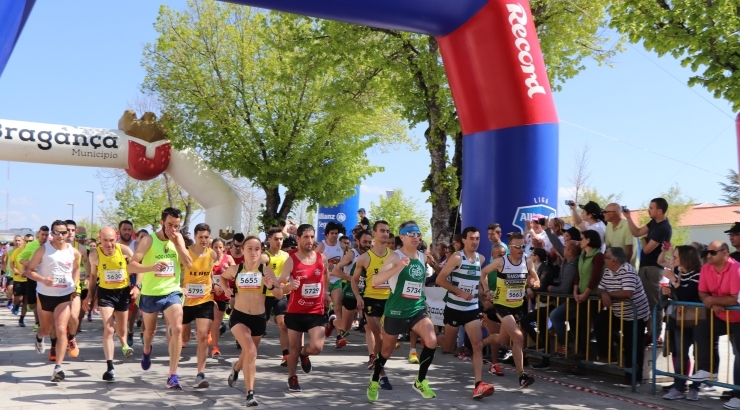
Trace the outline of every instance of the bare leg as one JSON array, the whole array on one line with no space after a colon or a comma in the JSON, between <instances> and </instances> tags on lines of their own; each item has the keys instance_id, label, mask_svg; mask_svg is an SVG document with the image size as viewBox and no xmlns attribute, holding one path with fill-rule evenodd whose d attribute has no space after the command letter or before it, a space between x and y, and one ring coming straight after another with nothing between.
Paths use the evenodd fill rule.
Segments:
<instances>
[{"instance_id":1,"label":"bare leg","mask_svg":"<svg viewBox=\"0 0 740 410\"><path fill-rule=\"evenodd\" d=\"M169 353L170 363L169 367L170 375L177 373L177 369L180 358L182 347L182 318L183 314L182 305L178 304L173 304L164 311L165 317L169 323L172 330L172 337L169 343Z\"/></svg>"},{"instance_id":2,"label":"bare leg","mask_svg":"<svg viewBox=\"0 0 740 410\"><path fill-rule=\"evenodd\" d=\"M113 360L115 350L113 337L114 331L114 309L111 307L101 307L99 308L103 324L103 337L102 344L104 355L106 360Z\"/></svg>"},{"instance_id":3,"label":"bare leg","mask_svg":"<svg viewBox=\"0 0 740 410\"><path fill-rule=\"evenodd\" d=\"M196 350L197 360L197 369L198 373L204 372L205 370L208 351L208 345L207 341L208 337L208 333L211 327L211 320L204 318L198 318L195 320L196 326L196 334L197 346Z\"/></svg>"}]
</instances>

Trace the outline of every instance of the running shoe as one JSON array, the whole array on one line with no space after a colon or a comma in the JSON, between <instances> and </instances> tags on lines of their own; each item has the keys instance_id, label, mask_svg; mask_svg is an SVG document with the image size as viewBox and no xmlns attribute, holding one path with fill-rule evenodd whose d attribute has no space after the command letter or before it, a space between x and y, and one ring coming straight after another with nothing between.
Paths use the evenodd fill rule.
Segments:
<instances>
[{"instance_id":1,"label":"running shoe","mask_svg":"<svg viewBox=\"0 0 740 410\"><path fill-rule=\"evenodd\" d=\"M687 400L698 401L699 399L699 391L694 389L689 389L688 394L687 392L686 398Z\"/></svg>"},{"instance_id":2,"label":"running shoe","mask_svg":"<svg viewBox=\"0 0 740 410\"><path fill-rule=\"evenodd\" d=\"M408 358L408 362L412 364L419 364L419 359L417 353L418 352L413 351L411 353L410 351Z\"/></svg>"},{"instance_id":3,"label":"running shoe","mask_svg":"<svg viewBox=\"0 0 740 410\"><path fill-rule=\"evenodd\" d=\"M223 335L227 330L226 324L224 323L223 322L220 326L219 331L220 335Z\"/></svg>"},{"instance_id":4,"label":"running shoe","mask_svg":"<svg viewBox=\"0 0 740 410\"><path fill-rule=\"evenodd\" d=\"M35 347L38 354L44 354L46 347L45 348L45 343L43 339L40 342L36 337L35 339Z\"/></svg>"},{"instance_id":5,"label":"running shoe","mask_svg":"<svg viewBox=\"0 0 740 410\"><path fill-rule=\"evenodd\" d=\"M92 322L91 312L88 312L87 316L87 320L88 322Z\"/></svg>"},{"instance_id":6,"label":"running shoe","mask_svg":"<svg viewBox=\"0 0 740 410\"><path fill-rule=\"evenodd\" d=\"M127 358L131 357L134 353L134 348L133 350L130 346L126 345L127 346L122 346L122 351L123 355Z\"/></svg>"},{"instance_id":7,"label":"running shoe","mask_svg":"<svg viewBox=\"0 0 740 410\"><path fill-rule=\"evenodd\" d=\"M204 373L201 372L197 374L194 385L194 388L199 389L201 389L208 388L210 384L209 383L205 377Z\"/></svg>"},{"instance_id":8,"label":"running shoe","mask_svg":"<svg viewBox=\"0 0 740 410\"><path fill-rule=\"evenodd\" d=\"M494 386L488 384L484 382L480 382L477 387L474 388L473 397L475 399L479 399L483 397L488 397L493 395L495 391Z\"/></svg>"},{"instance_id":9,"label":"running shoe","mask_svg":"<svg viewBox=\"0 0 740 410\"><path fill-rule=\"evenodd\" d=\"M249 407L258 406L258 402L256 400L253 393L246 396L246 407Z\"/></svg>"},{"instance_id":10,"label":"running shoe","mask_svg":"<svg viewBox=\"0 0 740 410\"><path fill-rule=\"evenodd\" d=\"M150 349L150 353L148 354L144 353L142 349L141 368L146 371L147 369L148 371L151 366L151 356L153 349L153 345Z\"/></svg>"},{"instance_id":11,"label":"running shoe","mask_svg":"<svg viewBox=\"0 0 740 410\"><path fill-rule=\"evenodd\" d=\"M302 390L298 382L298 380L297 376L293 376L288 378L288 391L293 392L301 392Z\"/></svg>"},{"instance_id":12,"label":"running shoe","mask_svg":"<svg viewBox=\"0 0 740 410\"><path fill-rule=\"evenodd\" d=\"M489 373L493 375L500 376L504 376L504 373L501 368L499 364L492 364L489 369Z\"/></svg>"},{"instance_id":13,"label":"running shoe","mask_svg":"<svg viewBox=\"0 0 740 410\"><path fill-rule=\"evenodd\" d=\"M216 346L212 347L211 356L214 358L221 356L221 354L220 349Z\"/></svg>"},{"instance_id":14,"label":"running shoe","mask_svg":"<svg viewBox=\"0 0 740 410\"><path fill-rule=\"evenodd\" d=\"M380 386L379 382L373 381L371 380L368 387L367 392L367 397L370 402L374 402L378 400L379 396L379 392Z\"/></svg>"},{"instance_id":15,"label":"running shoe","mask_svg":"<svg viewBox=\"0 0 740 410\"><path fill-rule=\"evenodd\" d=\"M711 379L716 381L718 379L718 375L717 373L711 374L705 370L700 370L693 374L694 375L689 376L689 380L696 382L703 382Z\"/></svg>"},{"instance_id":16,"label":"running shoe","mask_svg":"<svg viewBox=\"0 0 740 410\"><path fill-rule=\"evenodd\" d=\"M380 388L384 390L393 390L393 388L389 381L388 377L386 376L381 376L379 380Z\"/></svg>"},{"instance_id":17,"label":"running shoe","mask_svg":"<svg viewBox=\"0 0 740 410\"><path fill-rule=\"evenodd\" d=\"M51 346L49 355L48 357L49 361L50 361L54 362L56 359L56 350L55 346Z\"/></svg>"},{"instance_id":18,"label":"running shoe","mask_svg":"<svg viewBox=\"0 0 740 410\"><path fill-rule=\"evenodd\" d=\"M129 346L133 346L134 342L134 337L132 333L128 333L127 338L127 345Z\"/></svg>"},{"instance_id":19,"label":"running shoe","mask_svg":"<svg viewBox=\"0 0 740 410\"><path fill-rule=\"evenodd\" d=\"M12 310L13 308L12 300L9 300L6 307L8 308L6 309Z\"/></svg>"},{"instance_id":20,"label":"running shoe","mask_svg":"<svg viewBox=\"0 0 740 410\"><path fill-rule=\"evenodd\" d=\"M375 354L370 354L369 356L369 360L367 366L368 370L373 370L375 366L375 362L376 356Z\"/></svg>"},{"instance_id":21,"label":"running shoe","mask_svg":"<svg viewBox=\"0 0 740 410\"><path fill-rule=\"evenodd\" d=\"M234 370L233 366L227 380L229 387L233 387L239 376L239 371L235 369Z\"/></svg>"},{"instance_id":22,"label":"running shoe","mask_svg":"<svg viewBox=\"0 0 740 410\"><path fill-rule=\"evenodd\" d=\"M331 315L328 320L327 324L325 327L325 336L327 337L331 336L332 333L335 327L333 323L336 319L336 315Z\"/></svg>"},{"instance_id":23,"label":"running shoe","mask_svg":"<svg viewBox=\"0 0 740 410\"><path fill-rule=\"evenodd\" d=\"M300 355L300 364L302 369L304 373L309 374L312 370L312 365L308 355L306 356Z\"/></svg>"},{"instance_id":24,"label":"running shoe","mask_svg":"<svg viewBox=\"0 0 740 410\"><path fill-rule=\"evenodd\" d=\"M283 355L281 361L280 366L283 367L287 367L288 357L288 355Z\"/></svg>"},{"instance_id":25,"label":"running shoe","mask_svg":"<svg viewBox=\"0 0 740 410\"><path fill-rule=\"evenodd\" d=\"M212 337L210 332L209 331L207 338L207 342L208 346L212 345L213 342Z\"/></svg>"},{"instance_id":26,"label":"running shoe","mask_svg":"<svg viewBox=\"0 0 740 410\"><path fill-rule=\"evenodd\" d=\"M104 381L111 382L115 381L115 374L113 369L109 370L108 370L103 374L102 378Z\"/></svg>"},{"instance_id":27,"label":"running shoe","mask_svg":"<svg viewBox=\"0 0 740 410\"><path fill-rule=\"evenodd\" d=\"M14 315L18 315L20 311L19 312L19 308L13 308L15 309L11 309L11 313Z\"/></svg>"},{"instance_id":28,"label":"running shoe","mask_svg":"<svg viewBox=\"0 0 740 410\"><path fill-rule=\"evenodd\" d=\"M684 399L686 396L684 393L676 389L671 389L667 394L663 395L663 399L670 400Z\"/></svg>"},{"instance_id":29,"label":"running shoe","mask_svg":"<svg viewBox=\"0 0 740 410\"><path fill-rule=\"evenodd\" d=\"M33 332L37 332L39 327L39 325L40 324L36 323L33 328Z\"/></svg>"},{"instance_id":30,"label":"running shoe","mask_svg":"<svg viewBox=\"0 0 740 410\"><path fill-rule=\"evenodd\" d=\"M136 320L136 326L137 328L141 328L142 323L142 319L140 318Z\"/></svg>"},{"instance_id":31,"label":"running shoe","mask_svg":"<svg viewBox=\"0 0 740 410\"><path fill-rule=\"evenodd\" d=\"M24 319L20 319L18 323L18 326L21 327L26 327L26 325L23 320Z\"/></svg>"},{"instance_id":32,"label":"running shoe","mask_svg":"<svg viewBox=\"0 0 740 410\"><path fill-rule=\"evenodd\" d=\"M532 377L523 372L519 377L519 388L522 389L527 387L534 383L535 379Z\"/></svg>"},{"instance_id":33,"label":"running shoe","mask_svg":"<svg viewBox=\"0 0 740 410\"><path fill-rule=\"evenodd\" d=\"M339 336L336 342L335 348L339 349L347 345L347 341L345 337Z\"/></svg>"},{"instance_id":34,"label":"running shoe","mask_svg":"<svg viewBox=\"0 0 740 410\"><path fill-rule=\"evenodd\" d=\"M51 380L53 382L59 382L65 379L65 375L60 366L56 365L54 369Z\"/></svg>"},{"instance_id":35,"label":"running shoe","mask_svg":"<svg viewBox=\"0 0 740 410\"><path fill-rule=\"evenodd\" d=\"M68 351L71 358L75 358L79 356L79 349L75 338L73 338L68 340Z\"/></svg>"},{"instance_id":36,"label":"running shoe","mask_svg":"<svg viewBox=\"0 0 740 410\"><path fill-rule=\"evenodd\" d=\"M427 378L421 382L416 379L413 386L415 390L425 398L430 399L437 397L433 390L429 386Z\"/></svg>"},{"instance_id":37,"label":"running shoe","mask_svg":"<svg viewBox=\"0 0 740 410\"><path fill-rule=\"evenodd\" d=\"M182 388L179 383L179 379L177 374L171 374L167 380L166 386L171 389L176 390L182 390Z\"/></svg>"}]
</instances>

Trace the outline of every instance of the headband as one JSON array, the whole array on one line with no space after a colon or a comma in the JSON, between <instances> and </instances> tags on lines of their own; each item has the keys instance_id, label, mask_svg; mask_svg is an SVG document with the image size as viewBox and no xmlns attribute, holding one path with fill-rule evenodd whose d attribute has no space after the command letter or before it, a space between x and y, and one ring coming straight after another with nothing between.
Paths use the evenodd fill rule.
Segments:
<instances>
[{"instance_id":1,"label":"headband","mask_svg":"<svg viewBox=\"0 0 740 410\"><path fill-rule=\"evenodd\" d=\"M408 233L415 232L421 232L419 227L416 225L409 225L400 229L399 235L407 235Z\"/></svg>"}]
</instances>

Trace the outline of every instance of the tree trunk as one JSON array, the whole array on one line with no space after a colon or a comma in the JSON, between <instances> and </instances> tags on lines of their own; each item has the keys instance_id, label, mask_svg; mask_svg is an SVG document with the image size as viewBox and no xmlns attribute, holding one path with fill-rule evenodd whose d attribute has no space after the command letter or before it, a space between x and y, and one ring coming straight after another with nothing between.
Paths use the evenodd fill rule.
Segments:
<instances>
[{"instance_id":1,"label":"tree trunk","mask_svg":"<svg viewBox=\"0 0 740 410\"><path fill-rule=\"evenodd\" d=\"M296 198L295 194L291 190L287 191L284 199L281 204L281 198L278 187L270 188L261 186L265 194L265 206L260 219L265 232L271 228L279 225L279 222L286 219L291 210Z\"/></svg>"},{"instance_id":2,"label":"tree trunk","mask_svg":"<svg viewBox=\"0 0 740 410\"><path fill-rule=\"evenodd\" d=\"M462 184L462 174L463 170L462 157L462 139L463 137L462 132L458 132L454 137L454 152L451 166L455 167L455 173L454 177L457 181L457 188L455 192L458 205L449 208L449 215L448 224L452 229L452 234L459 234L462 230L460 214L460 203Z\"/></svg>"}]
</instances>

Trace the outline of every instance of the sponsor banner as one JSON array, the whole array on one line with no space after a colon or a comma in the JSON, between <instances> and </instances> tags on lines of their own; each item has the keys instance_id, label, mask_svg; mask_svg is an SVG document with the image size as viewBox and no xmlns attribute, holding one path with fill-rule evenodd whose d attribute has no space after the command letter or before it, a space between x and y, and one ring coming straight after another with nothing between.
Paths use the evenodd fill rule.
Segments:
<instances>
[{"instance_id":1,"label":"sponsor banner","mask_svg":"<svg viewBox=\"0 0 740 410\"><path fill-rule=\"evenodd\" d=\"M334 222L342 224L346 231L346 234L351 237L351 231L358 223L358 217L357 212L359 208L359 185L354 195L346 199L341 203L333 207L319 206L318 211L318 223L316 235L319 242L325 238L325 228L329 222Z\"/></svg>"},{"instance_id":2,"label":"sponsor banner","mask_svg":"<svg viewBox=\"0 0 740 410\"><path fill-rule=\"evenodd\" d=\"M424 290L429 315L432 321L435 326L444 326L443 319L443 315L445 304L443 299L447 291L443 288L439 287L425 287Z\"/></svg>"},{"instance_id":3,"label":"sponsor banner","mask_svg":"<svg viewBox=\"0 0 740 410\"><path fill-rule=\"evenodd\" d=\"M536 217L544 217L548 219L552 219L556 217L556 210L547 204L549 201L545 198L539 198L540 203L518 207L515 213L512 225L518 228L523 233L525 229L525 225L526 221L530 221Z\"/></svg>"}]
</instances>

